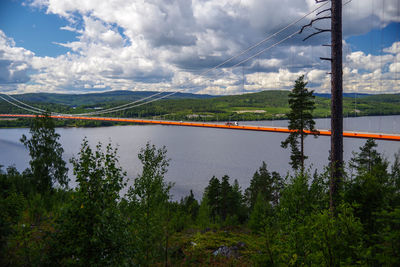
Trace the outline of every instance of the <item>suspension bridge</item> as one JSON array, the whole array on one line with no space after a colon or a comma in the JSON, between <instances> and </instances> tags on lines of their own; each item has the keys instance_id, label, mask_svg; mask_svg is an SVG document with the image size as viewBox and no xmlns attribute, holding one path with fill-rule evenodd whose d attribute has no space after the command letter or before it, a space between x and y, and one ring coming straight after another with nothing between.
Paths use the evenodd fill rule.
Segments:
<instances>
[{"instance_id":1,"label":"suspension bridge","mask_svg":"<svg viewBox=\"0 0 400 267\"><path fill-rule=\"evenodd\" d=\"M50 117L57 119L102 121L121 122L139 124L154 124L176 126L214 128L235 130L258 131L285 133L292 132L288 128L280 127L228 124L173 121L129 118L109 117L99 117L98 115L117 112L144 105L169 97L179 92L183 91L183 89L178 89L172 92L161 91L150 96L126 104L100 111L91 112L83 114L69 114L51 113ZM323 7L328 4L328 1L320 1L325 3L323 3L296 20L255 44L215 66L202 72L199 76L209 75L213 71L218 70L228 63L234 64L228 68L233 68L242 65L250 60L255 58L287 40L302 32L305 26L300 30L296 30L285 37L281 37L278 41L264 48L252 55L240 60L238 58L257 48L276 37L281 33L293 27L300 21L309 16ZM8 94L4 94L4 97L0 95L0 99L5 101L12 105L34 114L0 114L0 117L7 118L33 118L36 116L42 116L43 110L23 102L15 98ZM371 138L379 140L400 141L400 134L393 134L364 132L344 131L342 137L349 138L361 138L366 139ZM305 131L306 134L314 134L324 136L331 136L331 130L325 130L321 129L316 132ZM196 76L186 81L179 84L175 87L180 88L196 79ZM325 12L331 9L325 9L316 14ZM316 18L307 26L311 26L312 22L322 18ZM348 0L343 6L348 4L352 0Z\"/></svg>"},{"instance_id":2,"label":"suspension bridge","mask_svg":"<svg viewBox=\"0 0 400 267\"><path fill-rule=\"evenodd\" d=\"M292 132L288 128L282 127L258 126L250 125L236 125L228 124L208 123L173 121L161 120L139 119L129 118L107 117L93 117L85 116L63 115L48 115L52 118L57 119L82 120L103 121L133 123L136 124L153 124L175 126L197 127L214 128L235 130L256 131L284 133L288 133ZM395 134L373 133L365 132L343 131L343 137L350 138L371 139L393 141L400 141L400 135ZM0 117L7 118L33 118L43 115L21 114L0 114ZM331 136L331 130L317 130L317 132L304 131L307 134L314 134L324 136Z\"/></svg>"}]
</instances>

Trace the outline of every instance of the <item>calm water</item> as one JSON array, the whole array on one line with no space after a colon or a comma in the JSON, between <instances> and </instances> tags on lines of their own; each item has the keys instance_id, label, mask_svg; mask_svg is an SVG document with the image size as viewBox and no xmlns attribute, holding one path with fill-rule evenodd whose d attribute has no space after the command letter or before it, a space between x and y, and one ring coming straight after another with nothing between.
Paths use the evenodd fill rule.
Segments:
<instances>
[{"instance_id":1,"label":"calm water","mask_svg":"<svg viewBox=\"0 0 400 267\"><path fill-rule=\"evenodd\" d=\"M65 150L64 157L66 161L77 155L83 138L87 137L92 145L102 142L104 144L109 142L118 146L121 166L128 172L128 178L134 179L140 171L141 166L137 156L139 151L148 141L158 146L167 146L168 156L171 160L166 179L175 183L172 193L175 199L179 199L192 189L198 198L211 177L215 175L219 178L226 174L238 180L243 189L248 187L252 175L259 167L264 160L267 164L269 169L285 175L289 169L289 150L285 150L280 147L280 143L285 139L287 134L261 132L239 131L219 129L150 125L146 126L119 126L99 128L60 128L56 130L61 136L60 140ZM28 166L29 158L28 153L19 140L22 134L28 134L28 129L0 129L0 164L5 166L14 165L21 171ZM373 132L400 133L400 116L387 116L383 117L371 117L349 118L344 119L344 129L351 131L355 130ZM330 146L330 137L308 137L306 141L305 152L309 157L305 164L321 171L328 162L328 153ZM400 151L400 142L378 141L378 151L382 153L392 162L394 153ZM344 157L346 161L350 159L354 151L364 144L365 140L344 138ZM257 122L240 122L240 124L286 126L287 121L259 121ZM330 119L316 119L318 129L329 129ZM69 171L72 179L72 171Z\"/></svg>"}]
</instances>

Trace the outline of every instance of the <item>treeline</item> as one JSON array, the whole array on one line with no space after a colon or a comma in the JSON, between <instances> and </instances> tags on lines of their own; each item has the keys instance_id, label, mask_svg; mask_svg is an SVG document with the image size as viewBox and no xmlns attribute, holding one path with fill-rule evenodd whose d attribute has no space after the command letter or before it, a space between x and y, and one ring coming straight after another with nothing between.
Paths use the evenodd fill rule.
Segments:
<instances>
[{"instance_id":1,"label":"treeline","mask_svg":"<svg viewBox=\"0 0 400 267\"><path fill-rule=\"evenodd\" d=\"M35 119L31 127L31 137L22 136L21 141L28 149L31 157L30 167L20 174L13 166L0 172L1 195L0 200L0 266L157 266L162 265L185 266L200 265L233 266L297 266L302 265L325 266L400 266L400 154L396 155L392 166L376 150L376 143L369 139L349 162L341 190L341 201L333 215L329 208L329 172L322 173L302 171L283 177L278 173L269 171L266 162L255 172L247 189L242 190L236 180L232 182L228 176L211 178L200 201L195 199L192 192L178 202L171 200L170 188L174 185L163 180L169 165L166 148L158 148L148 143L138 155L143 167L138 176L133 179L131 186L127 187L126 174L118 163L118 151L110 145L91 147L84 138L79 154L71 160L77 187L70 189L66 165L62 158L63 149L58 141L59 136L54 130L54 120L46 117ZM123 197L121 191L127 192Z\"/></svg>"},{"instance_id":2,"label":"treeline","mask_svg":"<svg viewBox=\"0 0 400 267\"><path fill-rule=\"evenodd\" d=\"M191 98L185 98L185 94L176 99L168 99L156 101L148 104L113 113L105 114L105 116L144 118L153 118L171 120L214 121L268 120L275 119L283 119L287 118L286 114L289 110L288 99L289 91L282 91L274 90L240 95L215 97L199 99ZM55 103L60 104L51 104L43 102L43 99L34 97L34 95L21 96L17 98L29 104L42 109L60 113L76 114L97 111L101 108L103 109L112 108L120 105L127 104L129 98L110 96L99 94L94 94L93 96L95 103L84 104L81 99L74 105L72 95L57 96ZM400 94L389 94L387 95L371 95L358 98L344 97L343 109L343 116L390 115L400 114ZM330 113L330 99L323 97L315 97L315 104L314 117L327 117ZM25 113L27 112L4 101L0 101L0 113ZM6 127L11 124L0 120L0 127ZM79 126L93 126L88 122L81 122ZM69 126L73 126L77 123L68 121L63 123ZM69 105L59 103L64 96ZM19 121L18 125L30 126L24 121ZM138 99L141 95L139 95L132 99ZM144 96L151 93L147 92Z\"/></svg>"}]
</instances>

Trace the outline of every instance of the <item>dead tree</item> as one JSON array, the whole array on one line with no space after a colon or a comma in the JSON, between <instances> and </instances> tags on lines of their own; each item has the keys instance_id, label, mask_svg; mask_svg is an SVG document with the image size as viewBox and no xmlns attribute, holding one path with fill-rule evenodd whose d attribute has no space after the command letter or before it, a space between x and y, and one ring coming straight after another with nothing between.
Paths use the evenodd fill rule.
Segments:
<instances>
[{"instance_id":1,"label":"dead tree","mask_svg":"<svg viewBox=\"0 0 400 267\"><path fill-rule=\"evenodd\" d=\"M340 187L342 183L343 175L343 96L342 43L342 0L331 0L331 7L323 10L317 13L317 17L330 11L330 15L324 15L311 20L309 24L303 26L299 33L302 33L304 29L310 27L317 30L302 40L304 41L318 34L326 32L331 32L331 44L326 46L331 46L331 58L319 58L322 60L327 60L331 62L331 140L330 163L331 170L330 185L330 208L333 212L338 203ZM326 19L331 19L331 29L322 29L314 26L314 23ZM316 3L326 2L329 0L316 0Z\"/></svg>"}]
</instances>

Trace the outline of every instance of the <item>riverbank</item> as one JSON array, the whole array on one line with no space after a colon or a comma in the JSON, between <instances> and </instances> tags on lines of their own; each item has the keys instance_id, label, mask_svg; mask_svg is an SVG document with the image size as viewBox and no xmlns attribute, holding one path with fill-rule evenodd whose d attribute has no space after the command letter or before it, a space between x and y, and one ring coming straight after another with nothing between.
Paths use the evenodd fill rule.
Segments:
<instances>
[{"instance_id":1,"label":"riverbank","mask_svg":"<svg viewBox=\"0 0 400 267\"><path fill-rule=\"evenodd\" d=\"M57 119L56 122L56 128L85 128L106 127L128 125L143 125L140 123L111 121L76 120L69 119ZM206 117L191 117L191 120L180 120L180 122L196 123L200 122L209 123L221 123L236 122L241 125L244 122L255 122L259 121L262 122L267 121L271 122L282 121L286 121L287 117L283 114L277 114L279 115L272 118L266 119L253 119L248 120L242 119L216 120L211 120L209 116L206 120ZM15 128L29 128L31 123L32 118L0 118L0 129ZM349 114L343 118L375 117L377 116L377 114L365 115L361 116L357 116L357 114ZM162 121L164 120L169 121L162 116L154 116L152 117L139 118L145 120L158 120ZM384 117L387 116L393 116L400 115L400 112L395 114L386 114L382 115L378 114L378 116ZM313 118L316 119L329 119L330 116L317 117L319 116ZM125 118L128 119L138 119L136 118ZM260 111L255 113L261 113ZM115 118L114 116L109 118Z\"/></svg>"},{"instance_id":2,"label":"riverbank","mask_svg":"<svg viewBox=\"0 0 400 267\"><path fill-rule=\"evenodd\" d=\"M160 100L139 106L131 105L129 101L136 101L138 96L130 100L125 94L103 94L93 95L89 94L80 96L56 94L46 95L39 99L37 94L13 96L17 99L35 107L63 114L83 114L114 109L122 106L128 109L122 109L117 112L105 113L104 117L110 115L121 118L130 118L151 119L175 121L212 122L245 121L286 120L286 115L289 111L288 100L289 91L275 90L238 95L224 96L190 96L192 98L181 98ZM382 95L368 95L353 97L343 96L343 117L400 115L400 94L384 94ZM328 118L330 113L330 98L316 95L315 100L315 109L313 113L314 118ZM99 127L115 125L121 125L117 123L108 124L103 122L81 121L59 121L56 126L61 127L65 126L80 127ZM11 114L22 113L21 109L13 106L9 103L0 101L0 114ZM9 121L0 121L0 127L26 127L30 125L29 121L18 120L13 122Z\"/></svg>"}]
</instances>

